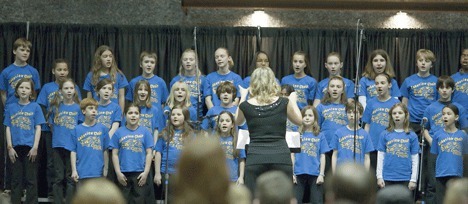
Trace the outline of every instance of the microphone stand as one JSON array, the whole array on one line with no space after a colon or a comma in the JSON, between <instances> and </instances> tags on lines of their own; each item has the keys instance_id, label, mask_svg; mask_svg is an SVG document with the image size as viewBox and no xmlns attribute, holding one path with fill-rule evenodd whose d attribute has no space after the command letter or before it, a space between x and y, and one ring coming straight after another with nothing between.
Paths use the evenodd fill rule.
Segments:
<instances>
[{"instance_id":1,"label":"microphone stand","mask_svg":"<svg viewBox=\"0 0 468 204\"><path fill-rule=\"evenodd\" d=\"M427 122L427 118L423 118L421 124L421 130L420 134L421 138L421 152L419 166L419 176L418 191L420 194L423 201L425 200L425 193L423 185L424 185L424 181L423 183L422 181L424 177L422 176L423 166L423 161L425 148L425 139L424 135L425 129L425 123Z\"/></svg>"},{"instance_id":2,"label":"microphone stand","mask_svg":"<svg viewBox=\"0 0 468 204\"><path fill-rule=\"evenodd\" d=\"M360 86L359 81L360 58L362 46L363 36L364 29L363 29L360 18L358 19L356 27L356 43L357 47L356 66L356 71L354 89L354 124L355 124L353 129L354 133L353 142L353 155L354 163L356 163L356 153L357 133L358 122L357 115L357 108L359 89Z\"/></svg>"},{"instance_id":3,"label":"microphone stand","mask_svg":"<svg viewBox=\"0 0 468 204\"><path fill-rule=\"evenodd\" d=\"M194 40L194 44L195 60L197 64L196 65L197 68L196 73L197 98L198 98L197 109L196 108L197 113L197 117L195 117L199 120L201 116L200 113L200 107L202 104L201 92L200 77L201 74L199 70L199 63L198 59L197 38L197 27L194 27L194 33L193 31ZM200 131L201 127L200 126L201 123L196 123L195 126L196 126L195 129L197 132Z\"/></svg>"},{"instance_id":4,"label":"microphone stand","mask_svg":"<svg viewBox=\"0 0 468 204\"><path fill-rule=\"evenodd\" d=\"M165 183L164 181L165 189L165 198L164 203L167 204L168 202L168 192L169 180L168 165L169 167L168 159L169 155L170 141L172 138L168 138L167 140L166 147L166 156L165 161L166 159L165 174Z\"/></svg>"}]
</instances>

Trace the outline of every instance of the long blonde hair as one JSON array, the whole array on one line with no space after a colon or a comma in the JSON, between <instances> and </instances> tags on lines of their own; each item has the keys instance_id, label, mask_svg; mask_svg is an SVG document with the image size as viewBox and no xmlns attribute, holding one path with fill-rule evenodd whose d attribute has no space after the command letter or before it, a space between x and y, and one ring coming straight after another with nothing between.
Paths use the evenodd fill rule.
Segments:
<instances>
[{"instance_id":1,"label":"long blonde hair","mask_svg":"<svg viewBox=\"0 0 468 204\"><path fill-rule=\"evenodd\" d=\"M171 88L170 93L167 99L166 105L170 108L173 109L174 106L179 105L186 108L191 107L190 93L190 89L188 85L185 82L181 81L177 81L176 84L175 82ZM179 85L183 86L180 88L184 88L186 92L186 95L184 100L181 105L175 100L175 96L174 92L178 85Z\"/></svg>"},{"instance_id":2,"label":"long blonde hair","mask_svg":"<svg viewBox=\"0 0 468 204\"><path fill-rule=\"evenodd\" d=\"M274 74L270 67L260 68L255 69L251 76L250 87L251 88L250 93L251 97L256 97L257 101L262 104L265 103L269 103L273 102L274 98L280 95L281 91L280 85L277 82Z\"/></svg>"},{"instance_id":3,"label":"long blonde hair","mask_svg":"<svg viewBox=\"0 0 468 204\"><path fill-rule=\"evenodd\" d=\"M201 76L203 75L198 66L198 57L196 52L192 49L189 48L185 50L184 51L182 54L180 59L179 74L181 77L185 77L186 75L185 70L183 66L183 58L184 54L189 53L193 53L195 57L196 75L197 76Z\"/></svg>"},{"instance_id":4,"label":"long blonde hair","mask_svg":"<svg viewBox=\"0 0 468 204\"><path fill-rule=\"evenodd\" d=\"M92 76L92 80L91 82L94 86L98 83L100 75L100 72L102 68L102 64L101 57L102 53L106 51L110 51L112 54L112 62L109 73L111 77L109 78L114 82L118 81L117 80L117 74L119 73L123 75L124 75L122 71L118 68L116 61L116 56L115 58L114 52L110 47L106 45L101 45L103 46L98 47L95 52L93 61L93 65L91 69Z\"/></svg>"}]
</instances>

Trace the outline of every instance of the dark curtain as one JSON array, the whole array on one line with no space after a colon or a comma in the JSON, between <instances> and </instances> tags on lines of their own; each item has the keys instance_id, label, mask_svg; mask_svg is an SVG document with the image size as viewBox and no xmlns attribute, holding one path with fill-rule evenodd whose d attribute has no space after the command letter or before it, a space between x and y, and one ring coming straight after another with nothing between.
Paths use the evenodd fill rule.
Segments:
<instances>
[{"instance_id":1,"label":"dark curtain","mask_svg":"<svg viewBox=\"0 0 468 204\"><path fill-rule=\"evenodd\" d=\"M33 45L29 63L40 71L42 85L53 80L51 72L53 60L57 58L67 58L71 63L71 75L80 87L82 86L86 75L90 70L95 49L99 46L105 44L113 47L115 57L119 67L130 80L141 73L139 65L139 53L144 50L157 52L158 60L155 73L168 83L178 72L180 64L180 56L184 49L197 47L200 68L205 75L217 69L214 60L214 52L219 47L227 47L235 63L233 71L244 77L249 74L255 51L261 50L266 51L270 57L270 65L279 79L291 73L290 68L292 54L296 51L301 50L308 53L312 75L319 81L329 75L324 67L326 55L333 51L340 52L344 61L343 76L351 79L355 78L356 66L356 30L348 29L324 29L258 28L244 27L229 28L223 27L198 27L194 33L194 28L188 27L160 26L67 25L59 24L31 24L28 36ZM406 77L416 72L416 63L415 54L418 49L423 48L431 50L435 53L437 60L432 71L436 76L453 74L458 70L460 53L463 48L468 48L468 30L447 31L441 30L411 30L389 29L374 29L365 31L365 37L360 58L360 73L367 62L367 56L375 49L385 49L389 54L397 75L400 85ZM0 66L2 70L13 62L12 46L14 41L19 37L25 37L27 32L26 23L5 23L0 25ZM1 131L0 143L4 143L4 131ZM3 116L3 107L0 112Z\"/></svg>"}]
</instances>

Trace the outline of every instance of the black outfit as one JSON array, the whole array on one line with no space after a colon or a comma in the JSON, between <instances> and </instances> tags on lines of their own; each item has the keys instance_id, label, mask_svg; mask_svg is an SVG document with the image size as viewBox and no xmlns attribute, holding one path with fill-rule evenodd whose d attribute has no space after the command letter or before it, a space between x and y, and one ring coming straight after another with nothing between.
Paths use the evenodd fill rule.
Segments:
<instances>
[{"instance_id":1,"label":"black outfit","mask_svg":"<svg viewBox=\"0 0 468 204\"><path fill-rule=\"evenodd\" d=\"M249 128L250 142L247 153L245 173L245 182L250 191L254 193L256 179L263 173L272 170L278 170L283 172L288 176L292 176L292 163L290 155L290 151L285 140L287 115L287 107L289 99L280 97L278 100L268 105L260 106L252 105L246 101L240 104L239 108L243 111L245 117Z\"/></svg>"},{"instance_id":2,"label":"black outfit","mask_svg":"<svg viewBox=\"0 0 468 204\"><path fill-rule=\"evenodd\" d=\"M11 164L12 171L11 174L11 203L18 204L16 203L21 203L21 199L23 191L23 189L27 190L25 203L31 204L38 203L37 178L37 162L33 162L29 160L28 154L32 147L26 146L19 146L14 147L15 150L18 156L16 159L15 163ZM24 189L23 184L25 184Z\"/></svg>"}]
</instances>

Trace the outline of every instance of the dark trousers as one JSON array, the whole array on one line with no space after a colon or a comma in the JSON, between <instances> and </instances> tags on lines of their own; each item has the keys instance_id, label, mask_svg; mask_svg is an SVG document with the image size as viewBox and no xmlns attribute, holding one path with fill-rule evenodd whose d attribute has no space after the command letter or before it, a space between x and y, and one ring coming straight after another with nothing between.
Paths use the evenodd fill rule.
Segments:
<instances>
[{"instance_id":1,"label":"dark trousers","mask_svg":"<svg viewBox=\"0 0 468 204\"><path fill-rule=\"evenodd\" d=\"M127 201L128 204L132 204L151 203L155 204L155 200L145 202L147 195L150 183L149 182L149 177L148 177L146 182L143 186L139 186L138 183L138 176L143 172L124 172L126 173L122 173L126 176L127 180L127 185L123 187L120 183L119 186L122 191L124 197Z\"/></svg>"},{"instance_id":2,"label":"dark trousers","mask_svg":"<svg viewBox=\"0 0 468 204\"><path fill-rule=\"evenodd\" d=\"M119 185L119 184L115 171L113 164L112 157L112 150L108 150L108 168L107 179L111 181L117 185Z\"/></svg>"},{"instance_id":3,"label":"dark trousers","mask_svg":"<svg viewBox=\"0 0 468 204\"><path fill-rule=\"evenodd\" d=\"M332 169L331 168L332 159L333 151L328 151L330 152L325 153L325 160L326 158L325 167L325 174L331 173Z\"/></svg>"},{"instance_id":4,"label":"dark trousers","mask_svg":"<svg viewBox=\"0 0 468 204\"><path fill-rule=\"evenodd\" d=\"M297 183L295 186L295 190L296 198L298 203L303 203L304 196L304 192L307 186L310 190L310 199L306 199L306 200L310 200L310 203L315 204L319 204L323 203L323 186L322 184L318 185L316 183L318 177L317 176L302 174L304 175L296 175L296 179Z\"/></svg>"},{"instance_id":5,"label":"dark trousers","mask_svg":"<svg viewBox=\"0 0 468 204\"><path fill-rule=\"evenodd\" d=\"M434 180L436 180L436 197L437 203L443 203L445 195L446 189L446 185L449 180L456 178L459 178L457 177L452 176L448 176L446 177L438 177Z\"/></svg>"},{"instance_id":6,"label":"dark trousers","mask_svg":"<svg viewBox=\"0 0 468 204\"><path fill-rule=\"evenodd\" d=\"M262 174L266 172L274 170L278 170L285 173L290 179L291 177L291 183L292 181L292 174L293 176L292 169L292 165L284 164L255 164L251 165L246 165L245 170L245 183L253 195L254 195L256 184L256 179Z\"/></svg>"},{"instance_id":7,"label":"dark trousers","mask_svg":"<svg viewBox=\"0 0 468 204\"><path fill-rule=\"evenodd\" d=\"M170 174L168 175L169 179L166 184L166 174L162 173L161 174L162 178L161 181L161 185L157 186L156 184L155 189L155 194L156 200L165 200L165 197L166 185L168 185L168 203L171 203L172 199L173 187L175 181L174 178L174 174ZM152 182L154 178L153 176L152 180Z\"/></svg>"},{"instance_id":8,"label":"dark trousers","mask_svg":"<svg viewBox=\"0 0 468 204\"><path fill-rule=\"evenodd\" d=\"M54 163L53 158L54 158L53 154L52 145L52 135L50 131L42 131L41 134L41 138L44 142L45 147L41 153L41 159L44 160L45 158L46 168L46 177L48 189L47 191L49 196L53 194L53 186L55 179L55 174ZM43 163L45 162L40 162Z\"/></svg>"},{"instance_id":9,"label":"dark trousers","mask_svg":"<svg viewBox=\"0 0 468 204\"><path fill-rule=\"evenodd\" d=\"M26 183L25 189L27 190L26 199L25 203L31 204L38 203L37 177L37 162L31 162L27 156L32 147L26 146L16 146L14 148L18 156L15 162L11 164L11 188L11 201L13 204L17 204L21 203L21 199L23 191L23 184Z\"/></svg>"},{"instance_id":10,"label":"dark trousers","mask_svg":"<svg viewBox=\"0 0 468 204\"><path fill-rule=\"evenodd\" d=\"M54 203L59 204L63 203L64 195L64 189L65 191L65 197L66 203L70 203L73 195L74 190L74 186L71 175L70 152L63 148L53 148L53 154L54 158L53 158L55 170L55 177L53 187Z\"/></svg>"},{"instance_id":11,"label":"dark trousers","mask_svg":"<svg viewBox=\"0 0 468 204\"><path fill-rule=\"evenodd\" d=\"M424 148L424 156L422 160L422 174L420 177L422 184L422 190L425 192L423 200L424 200L426 204L436 204L436 198L435 169L435 165L437 156L433 154L430 153L430 146L426 144Z\"/></svg>"}]
</instances>

